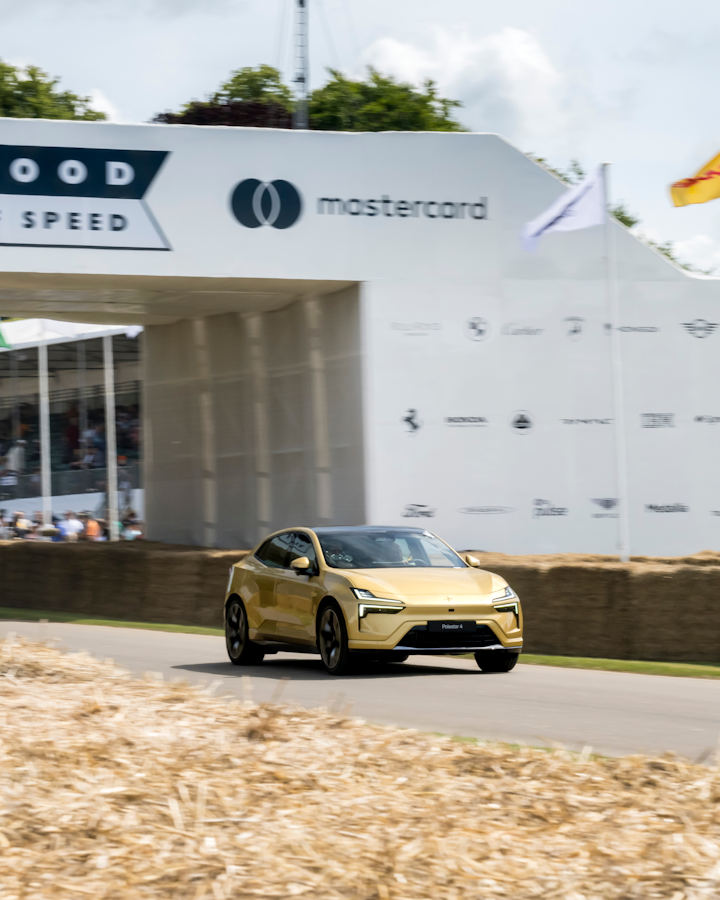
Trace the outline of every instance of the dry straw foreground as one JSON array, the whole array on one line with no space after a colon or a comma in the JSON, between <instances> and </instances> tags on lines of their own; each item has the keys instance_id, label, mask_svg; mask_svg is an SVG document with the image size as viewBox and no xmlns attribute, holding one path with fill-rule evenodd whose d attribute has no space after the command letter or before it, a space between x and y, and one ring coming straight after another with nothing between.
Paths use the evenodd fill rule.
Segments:
<instances>
[{"instance_id":1,"label":"dry straw foreground","mask_svg":"<svg viewBox=\"0 0 720 900\"><path fill-rule=\"evenodd\" d=\"M598 760L530 749L471 745L362 723L325 712L225 702L182 683L133 679L118 668L83 655L63 655L46 646L10 639L0 643L0 895L3 900L42 898L289 898L479 898L586 898L716 898L720 893L720 775L717 769L686 764L670 758Z\"/></svg>"}]
</instances>

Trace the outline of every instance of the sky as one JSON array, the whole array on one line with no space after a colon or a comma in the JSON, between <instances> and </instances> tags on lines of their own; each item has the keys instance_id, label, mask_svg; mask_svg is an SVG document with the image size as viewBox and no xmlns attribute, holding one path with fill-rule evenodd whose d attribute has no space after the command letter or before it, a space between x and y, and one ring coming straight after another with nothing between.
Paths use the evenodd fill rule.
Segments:
<instances>
[{"instance_id":1,"label":"sky","mask_svg":"<svg viewBox=\"0 0 720 900\"><path fill-rule=\"evenodd\" d=\"M641 219L640 231L654 240L673 240L678 256L703 268L720 267L720 201L675 210L669 202L668 184L692 174L720 151L720 102L714 87L720 83L720 5L699 1L606 0L600 7L568 0L507 0L495 4L459 0L310 0L311 88L323 84L328 66L358 77L368 65L415 83L434 78L442 95L463 102L457 118L470 130L498 132L524 151L541 155L560 168L576 157L588 169L602 162L613 162L611 193ZM36 64L61 81L62 87L93 98L94 105L118 122L146 122L156 114L210 94L234 69L269 62L292 78L291 0L22 0L0 0L0 59L16 65Z\"/></svg>"}]
</instances>

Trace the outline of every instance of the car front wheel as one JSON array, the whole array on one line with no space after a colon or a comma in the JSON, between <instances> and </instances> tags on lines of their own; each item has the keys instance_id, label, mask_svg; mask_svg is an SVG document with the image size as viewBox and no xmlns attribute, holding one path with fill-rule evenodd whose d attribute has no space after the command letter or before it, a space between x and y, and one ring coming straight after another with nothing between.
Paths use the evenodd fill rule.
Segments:
<instances>
[{"instance_id":1,"label":"car front wheel","mask_svg":"<svg viewBox=\"0 0 720 900\"><path fill-rule=\"evenodd\" d=\"M317 631L317 642L323 663L328 673L335 675L340 675L348 673L354 660L348 646L347 630L341 608L334 602L329 602L320 609L318 618Z\"/></svg>"},{"instance_id":2,"label":"car front wheel","mask_svg":"<svg viewBox=\"0 0 720 900\"><path fill-rule=\"evenodd\" d=\"M235 665L251 665L261 663L264 657L264 653L260 647L249 640L247 616L244 605L240 599L234 599L229 602L226 610L225 627L227 652L231 662Z\"/></svg>"},{"instance_id":3,"label":"car front wheel","mask_svg":"<svg viewBox=\"0 0 720 900\"><path fill-rule=\"evenodd\" d=\"M489 650L475 652L475 658L478 665L483 672L492 673L502 673L511 671L515 666L518 660L519 654L500 650Z\"/></svg>"}]
</instances>

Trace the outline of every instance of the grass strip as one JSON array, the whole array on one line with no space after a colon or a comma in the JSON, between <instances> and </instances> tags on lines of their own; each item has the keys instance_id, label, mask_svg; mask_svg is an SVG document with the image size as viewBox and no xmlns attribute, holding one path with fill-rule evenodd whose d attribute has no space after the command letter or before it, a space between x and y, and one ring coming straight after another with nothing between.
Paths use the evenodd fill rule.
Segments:
<instances>
[{"instance_id":1,"label":"grass strip","mask_svg":"<svg viewBox=\"0 0 720 900\"><path fill-rule=\"evenodd\" d=\"M519 660L521 664L619 672L652 675L666 675L679 677L720 678L720 664L702 664L611 659L554 656L522 653Z\"/></svg>"},{"instance_id":2,"label":"grass strip","mask_svg":"<svg viewBox=\"0 0 720 900\"><path fill-rule=\"evenodd\" d=\"M91 617L87 617L81 614L61 613L52 611L21 608L8 608L0 607L0 620L10 620L38 622L42 620L53 622L128 628L170 632L219 636L224 636L224 630L219 628L161 623L131 622L131 621Z\"/></svg>"},{"instance_id":3,"label":"grass strip","mask_svg":"<svg viewBox=\"0 0 720 900\"><path fill-rule=\"evenodd\" d=\"M523 653L518 663L525 665L534 665L616 672L702 678L720 678L720 664L701 664L557 656ZM0 607L0 619L37 622L42 621L140 629L180 633L224 636L224 630L219 628L161 623L151 623L89 617L79 614L65 613L43 610ZM460 658L474 659L473 654L461 654Z\"/></svg>"}]
</instances>

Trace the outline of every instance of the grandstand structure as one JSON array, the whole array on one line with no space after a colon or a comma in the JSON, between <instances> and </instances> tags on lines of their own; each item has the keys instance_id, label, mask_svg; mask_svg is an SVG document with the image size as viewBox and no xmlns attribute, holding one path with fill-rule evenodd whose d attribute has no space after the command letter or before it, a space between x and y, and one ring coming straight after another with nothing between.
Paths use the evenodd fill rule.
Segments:
<instances>
[{"instance_id":1,"label":"grandstand structure","mask_svg":"<svg viewBox=\"0 0 720 900\"><path fill-rule=\"evenodd\" d=\"M421 524L460 546L519 553L567 551L615 552L618 514L604 227L546 236L535 254L521 249L520 230L563 193L564 185L498 135L435 133L342 134L293 130L6 120L0 158L0 315L95 324L113 335L118 407L138 406L147 533L151 539L223 547L247 546L272 529L298 524ZM720 478L714 465L720 440L720 413L713 389L720 375L718 279L686 273L614 223L624 372L631 551L646 554L682 554L714 546L720 526ZM49 387L50 418L65 415L76 400ZM144 326L141 339L124 337L129 326ZM7 365L0 378L3 399L9 396ZM58 391L78 390L55 375ZM53 448L61 419L51 421Z\"/></svg>"}]
</instances>

